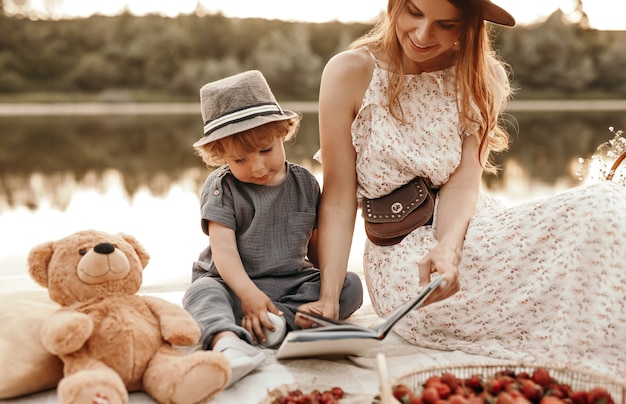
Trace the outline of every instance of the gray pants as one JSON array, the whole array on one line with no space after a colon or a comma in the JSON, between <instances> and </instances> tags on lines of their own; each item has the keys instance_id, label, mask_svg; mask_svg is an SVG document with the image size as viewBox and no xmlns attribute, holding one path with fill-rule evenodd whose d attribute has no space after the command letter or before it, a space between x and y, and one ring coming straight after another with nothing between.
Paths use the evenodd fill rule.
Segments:
<instances>
[{"instance_id":1,"label":"gray pants","mask_svg":"<svg viewBox=\"0 0 626 404\"><path fill-rule=\"evenodd\" d=\"M203 277L194 281L184 294L183 301L183 306L194 318L199 324L202 334L200 341L204 350L209 349L212 339L218 332L231 331L237 334L241 338L252 344L252 338L245 328L240 326L242 317L241 302L234 293L221 278L213 277ZM296 308L303 304L318 300L320 291L320 271L316 269L308 269L291 276L256 278L252 280L260 290L268 296L279 310L283 312L287 323L287 330L299 329L295 323L295 316ZM348 271L346 276L339 300L340 308L339 315L340 319L345 319L361 307L363 300L363 290L361 280L357 274Z\"/></svg>"}]
</instances>

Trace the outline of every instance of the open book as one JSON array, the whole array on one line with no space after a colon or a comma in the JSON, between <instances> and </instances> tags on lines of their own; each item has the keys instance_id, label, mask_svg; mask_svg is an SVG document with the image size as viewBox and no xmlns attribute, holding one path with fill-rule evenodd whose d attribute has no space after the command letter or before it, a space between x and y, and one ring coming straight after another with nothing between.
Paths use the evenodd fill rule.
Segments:
<instances>
[{"instance_id":1,"label":"open book","mask_svg":"<svg viewBox=\"0 0 626 404\"><path fill-rule=\"evenodd\" d=\"M342 356L349 355L360 355L376 345L381 340L385 338L395 324L410 311L421 306L425 300L443 280L442 276L438 275L415 297L402 305L385 317L383 322L371 328L361 326L344 321L329 319L313 313L298 311L301 315L318 324L319 328L314 328L290 331L285 338L278 350L276 355L276 359L300 358L304 357L338 355Z\"/></svg>"}]
</instances>

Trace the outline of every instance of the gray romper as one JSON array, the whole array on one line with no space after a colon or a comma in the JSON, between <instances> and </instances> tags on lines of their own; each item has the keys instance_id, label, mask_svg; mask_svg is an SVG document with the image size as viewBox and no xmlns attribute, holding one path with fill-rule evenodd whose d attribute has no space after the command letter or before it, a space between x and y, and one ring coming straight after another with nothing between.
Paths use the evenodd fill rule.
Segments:
<instances>
[{"instance_id":1,"label":"gray romper","mask_svg":"<svg viewBox=\"0 0 626 404\"><path fill-rule=\"evenodd\" d=\"M320 288L320 271L306 258L309 239L317 224L317 208L320 197L320 187L315 177L306 169L296 164L287 162L287 176L279 185L265 186L240 182L232 174L227 166L219 167L207 177L201 193L201 227L207 235L209 221L217 222L234 230L241 260L249 277L273 302L284 314L288 330L295 329L295 311L298 306L318 299ZM253 339L240 324L242 316L241 302L220 276L215 266L209 244L192 266L192 283L184 295L183 306L198 322L202 331L201 344L207 350L215 334L224 331L233 331L251 344ZM345 319L361 306L363 299L362 282L357 274L348 271L340 298L340 318Z\"/></svg>"}]
</instances>

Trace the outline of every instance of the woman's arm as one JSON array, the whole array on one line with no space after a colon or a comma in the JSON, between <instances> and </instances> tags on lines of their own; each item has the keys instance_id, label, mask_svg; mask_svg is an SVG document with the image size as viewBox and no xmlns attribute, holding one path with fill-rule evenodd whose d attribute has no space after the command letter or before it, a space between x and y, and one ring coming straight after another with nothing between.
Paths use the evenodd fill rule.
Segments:
<instances>
[{"instance_id":1,"label":"woman's arm","mask_svg":"<svg viewBox=\"0 0 626 404\"><path fill-rule=\"evenodd\" d=\"M419 263L420 285L425 286L430 280L430 274L436 271L445 276L446 286L441 286L429 297L428 302L441 300L457 292L460 287L458 276L458 264L460 263L463 244L468 225L475 212L483 170L478 158L478 137L473 135L464 138L460 165L438 192L439 197L435 233L438 243Z\"/></svg>"},{"instance_id":2,"label":"woman's arm","mask_svg":"<svg viewBox=\"0 0 626 404\"><path fill-rule=\"evenodd\" d=\"M323 186L319 211L318 228L318 255L321 274L321 288L319 300L305 305L301 309L314 311L327 317L337 318L339 311L339 298L343 285L347 269L357 209L356 194L356 153L352 144L351 125L362 102L363 95L371 78L372 62L364 51L357 50L340 53L331 59L325 68L322 75L319 100L319 120L323 175ZM303 322L302 326L309 325Z\"/></svg>"},{"instance_id":3,"label":"woman's arm","mask_svg":"<svg viewBox=\"0 0 626 404\"><path fill-rule=\"evenodd\" d=\"M319 268L318 249L318 233L317 229L313 229L311 237L309 240L308 246L307 257L312 264L315 268Z\"/></svg>"}]
</instances>

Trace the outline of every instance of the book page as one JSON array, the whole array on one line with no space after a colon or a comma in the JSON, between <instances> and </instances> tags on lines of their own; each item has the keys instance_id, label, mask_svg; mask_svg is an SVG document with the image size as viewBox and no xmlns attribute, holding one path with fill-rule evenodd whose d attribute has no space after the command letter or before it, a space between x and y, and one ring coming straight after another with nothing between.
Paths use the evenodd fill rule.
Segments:
<instances>
[{"instance_id":1,"label":"book page","mask_svg":"<svg viewBox=\"0 0 626 404\"><path fill-rule=\"evenodd\" d=\"M316 314L299 312L311 320L320 323L322 327L302 330L290 331L279 348L276 357L278 359L334 355L359 355L378 344L388 333L396 323L410 311L421 306L425 300L443 280L443 276L436 276L427 287L421 290L419 294L399 307L383 320L381 324L371 328L363 327L344 321L329 319Z\"/></svg>"},{"instance_id":2,"label":"book page","mask_svg":"<svg viewBox=\"0 0 626 404\"><path fill-rule=\"evenodd\" d=\"M372 337L354 336L346 336L341 331L337 332L342 335L334 335L335 338L324 339L297 341L295 334L301 331L295 331L289 333L278 350L275 358L280 360L284 359L313 357L332 356L362 355L366 352L380 343L380 340ZM330 334L325 337L334 337Z\"/></svg>"}]
</instances>

